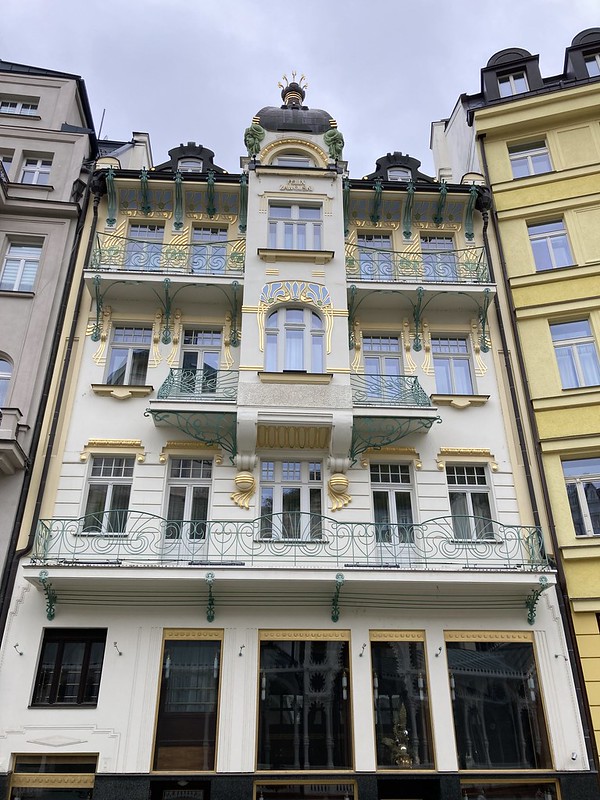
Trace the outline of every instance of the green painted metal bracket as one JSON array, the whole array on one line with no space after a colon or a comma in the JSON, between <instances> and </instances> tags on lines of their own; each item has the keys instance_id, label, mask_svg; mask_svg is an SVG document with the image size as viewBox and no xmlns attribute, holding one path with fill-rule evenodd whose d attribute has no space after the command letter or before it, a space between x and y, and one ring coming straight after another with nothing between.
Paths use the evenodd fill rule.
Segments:
<instances>
[{"instance_id":1,"label":"green painted metal bracket","mask_svg":"<svg viewBox=\"0 0 600 800\"><path fill-rule=\"evenodd\" d=\"M331 620L335 623L339 622L340 613L339 600L341 588L344 584L345 580L343 573L337 573L335 580L335 588L332 603Z\"/></svg>"},{"instance_id":2,"label":"green painted metal bracket","mask_svg":"<svg viewBox=\"0 0 600 800\"><path fill-rule=\"evenodd\" d=\"M355 337L355 329L354 331L356 312L356 296L357 288L354 284L349 287L348 315L349 335L349 348L350 350L354 349L356 344Z\"/></svg>"},{"instance_id":3,"label":"green painted metal bracket","mask_svg":"<svg viewBox=\"0 0 600 800\"><path fill-rule=\"evenodd\" d=\"M481 329L480 342L480 348L482 352L486 353L490 351L488 334L487 319L488 309L493 300L493 296L490 290L487 287L484 291L484 298L483 305L479 307L479 321Z\"/></svg>"},{"instance_id":4,"label":"green painted metal bracket","mask_svg":"<svg viewBox=\"0 0 600 800\"><path fill-rule=\"evenodd\" d=\"M215 198L215 170L208 170L207 175L207 203L206 212L211 219L216 213Z\"/></svg>"},{"instance_id":5,"label":"green painted metal bracket","mask_svg":"<svg viewBox=\"0 0 600 800\"><path fill-rule=\"evenodd\" d=\"M96 318L91 335L91 340L95 342L99 341L101 336L101 327L100 323L103 307L103 298L100 291L101 279L100 275L95 275L93 279L94 290L96 310Z\"/></svg>"},{"instance_id":6,"label":"green painted metal bracket","mask_svg":"<svg viewBox=\"0 0 600 800\"><path fill-rule=\"evenodd\" d=\"M416 291L417 301L413 306L413 317L415 325L415 334L413 342L413 348L416 352L420 352L423 346L422 339L422 317L423 305L424 291L423 287L418 287Z\"/></svg>"},{"instance_id":7,"label":"green painted metal bracket","mask_svg":"<svg viewBox=\"0 0 600 800\"><path fill-rule=\"evenodd\" d=\"M355 418L352 431L352 441L349 456L352 464L356 463L360 454L369 449L378 450L390 445L411 434L424 429L429 430L434 422L442 423L440 417L399 417L391 417ZM370 426L372 430L365 430Z\"/></svg>"},{"instance_id":8,"label":"green painted metal bracket","mask_svg":"<svg viewBox=\"0 0 600 800\"><path fill-rule=\"evenodd\" d=\"M439 193L439 197L435 213L433 217L433 221L436 225L440 225L443 221L443 214L446 203L448 190L447 183L443 180L440 185Z\"/></svg>"},{"instance_id":9,"label":"green painted metal bracket","mask_svg":"<svg viewBox=\"0 0 600 800\"><path fill-rule=\"evenodd\" d=\"M410 239L412 235L412 214L415 189L414 183L411 179L407 184L406 198L403 213L403 237L406 239Z\"/></svg>"},{"instance_id":10,"label":"green painted metal bracket","mask_svg":"<svg viewBox=\"0 0 600 800\"><path fill-rule=\"evenodd\" d=\"M478 188L474 183L471 187L469 194L469 198L465 213L465 237L467 241L471 241L474 239L473 218L473 214L475 207L476 200L479 195Z\"/></svg>"},{"instance_id":11,"label":"green painted metal bracket","mask_svg":"<svg viewBox=\"0 0 600 800\"><path fill-rule=\"evenodd\" d=\"M215 576L213 572L208 572L205 577L205 580L208 586L208 599L206 613L206 618L208 622L213 622L215 618L215 603L214 596L212 591L212 587L214 582Z\"/></svg>"},{"instance_id":12,"label":"green painted metal bracket","mask_svg":"<svg viewBox=\"0 0 600 800\"><path fill-rule=\"evenodd\" d=\"M174 224L175 230L181 230L183 227L183 194L182 185L183 181L181 173L178 169L174 176L175 188Z\"/></svg>"},{"instance_id":13,"label":"green painted metal bracket","mask_svg":"<svg viewBox=\"0 0 600 800\"><path fill-rule=\"evenodd\" d=\"M171 281L168 277L163 280L163 285L165 297L164 304L164 317L163 328L161 336L161 340L163 344L168 344L172 341L171 322L171 317L172 303L169 289Z\"/></svg>"},{"instance_id":14,"label":"green painted metal bracket","mask_svg":"<svg viewBox=\"0 0 600 800\"><path fill-rule=\"evenodd\" d=\"M236 413L207 412L196 410L183 410L185 411L148 409L144 416L152 416L156 422L163 422L176 428L197 440L208 446L216 446L220 447L229 454L232 464L237 453L236 419Z\"/></svg>"},{"instance_id":15,"label":"green painted metal bracket","mask_svg":"<svg viewBox=\"0 0 600 800\"><path fill-rule=\"evenodd\" d=\"M48 620L51 621L55 618L55 606L57 602L57 594L52 585L48 580L48 573L45 569L39 572L38 580L42 587L46 598L46 615Z\"/></svg>"},{"instance_id":16,"label":"green painted metal bracket","mask_svg":"<svg viewBox=\"0 0 600 800\"><path fill-rule=\"evenodd\" d=\"M370 217L371 222L375 225L379 222L382 202L382 197L383 191L381 178L376 178L374 181L374 194L372 210Z\"/></svg>"},{"instance_id":17,"label":"green painted metal bracket","mask_svg":"<svg viewBox=\"0 0 600 800\"><path fill-rule=\"evenodd\" d=\"M245 233L247 228L248 201L248 177L244 172L240 178L240 201L239 218L239 230L241 233Z\"/></svg>"},{"instance_id":18,"label":"green painted metal bracket","mask_svg":"<svg viewBox=\"0 0 600 800\"><path fill-rule=\"evenodd\" d=\"M141 196L141 210L143 214L150 214L152 210L149 193L148 178L148 173L146 168L142 168L140 174Z\"/></svg>"},{"instance_id":19,"label":"green painted metal bracket","mask_svg":"<svg viewBox=\"0 0 600 800\"><path fill-rule=\"evenodd\" d=\"M342 182L343 202L344 233L344 236L347 237L349 232L349 212L350 190L351 186L349 178L345 177Z\"/></svg>"},{"instance_id":20,"label":"green painted metal bracket","mask_svg":"<svg viewBox=\"0 0 600 800\"><path fill-rule=\"evenodd\" d=\"M544 575L539 578L539 588L532 589L525 601L525 604L528 610L527 622L531 625L535 624L536 614L536 607L540 597L543 592L550 588L548 580Z\"/></svg>"},{"instance_id":21,"label":"green painted metal bracket","mask_svg":"<svg viewBox=\"0 0 600 800\"><path fill-rule=\"evenodd\" d=\"M230 339L230 343L232 347L239 347L241 338L239 314L240 314L240 308L238 300L238 294L240 290L240 283L237 281L232 281L231 286L233 293L233 297L231 301L232 313Z\"/></svg>"},{"instance_id":22,"label":"green painted metal bracket","mask_svg":"<svg viewBox=\"0 0 600 800\"><path fill-rule=\"evenodd\" d=\"M112 167L109 167L106 172L107 200L108 216L106 220L107 225L112 226L116 225L117 209L117 199L114 176L114 171Z\"/></svg>"}]
</instances>

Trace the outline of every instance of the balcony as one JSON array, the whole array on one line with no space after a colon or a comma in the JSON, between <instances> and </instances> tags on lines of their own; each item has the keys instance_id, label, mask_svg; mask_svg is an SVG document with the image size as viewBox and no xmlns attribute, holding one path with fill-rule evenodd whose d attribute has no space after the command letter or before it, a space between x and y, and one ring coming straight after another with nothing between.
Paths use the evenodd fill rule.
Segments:
<instances>
[{"instance_id":1,"label":"balcony","mask_svg":"<svg viewBox=\"0 0 600 800\"><path fill-rule=\"evenodd\" d=\"M211 276L238 277L243 276L245 256L245 240L209 243L164 244L125 238L109 233L98 233L87 270L98 272L157 273L161 275Z\"/></svg>"},{"instance_id":2,"label":"balcony","mask_svg":"<svg viewBox=\"0 0 600 800\"><path fill-rule=\"evenodd\" d=\"M216 370L209 368L199 369L171 368L167 378L158 390L157 399L191 403L234 403L237 399L239 372L230 370Z\"/></svg>"},{"instance_id":3,"label":"balcony","mask_svg":"<svg viewBox=\"0 0 600 800\"><path fill-rule=\"evenodd\" d=\"M387 283L447 284L488 284L491 280L486 258L483 247L429 253L399 252L389 250L346 244L346 268L348 280Z\"/></svg>"},{"instance_id":4,"label":"balcony","mask_svg":"<svg viewBox=\"0 0 600 800\"><path fill-rule=\"evenodd\" d=\"M31 558L32 565L71 567L214 567L259 568L386 569L416 572L444 572L461 570L511 572L518 571L545 571L550 569L539 528L516 525L508 526L489 519L473 517L440 517L421 523L398 525L362 522L341 522L325 516L300 512L274 514L247 521L190 521L170 520L142 512L126 509L74 519L46 519L39 522Z\"/></svg>"},{"instance_id":5,"label":"balcony","mask_svg":"<svg viewBox=\"0 0 600 800\"><path fill-rule=\"evenodd\" d=\"M19 440L28 429L28 426L21 423L22 414L18 408L0 408L0 474L10 475L21 469L25 469L29 464L29 460Z\"/></svg>"},{"instance_id":6,"label":"balcony","mask_svg":"<svg viewBox=\"0 0 600 800\"><path fill-rule=\"evenodd\" d=\"M352 374L351 379L353 402L355 406L378 406L401 407L411 406L432 408L430 398L422 388L416 377L403 375L366 375Z\"/></svg>"}]
</instances>

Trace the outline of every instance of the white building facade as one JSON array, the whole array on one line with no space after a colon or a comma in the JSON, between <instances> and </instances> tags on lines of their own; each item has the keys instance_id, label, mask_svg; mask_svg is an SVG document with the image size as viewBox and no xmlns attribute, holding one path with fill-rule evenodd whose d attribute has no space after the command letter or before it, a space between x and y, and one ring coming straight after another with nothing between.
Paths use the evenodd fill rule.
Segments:
<instances>
[{"instance_id":1,"label":"white building facade","mask_svg":"<svg viewBox=\"0 0 600 800\"><path fill-rule=\"evenodd\" d=\"M396 152L378 160L375 173L360 181L348 178L339 131L328 113L304 107L304 88L295 81L282 90L283 106L262 108L245 134L248 155L236 176L215 165L212 151L190 142L155 168L116 146L99 161L87 226L89 246L79 257L86 290L78 309L70 362L60 375L64 397L37 530L20 565L0 659L0 765L9 798L161 798L353 798L358 799L571 798L596 796L554 585L556 578L539 529L533 525L502 367L488 260L482 239L486 194L473 184L440 184L418 171L419 161Z\"/></svg>"}]
</instances>

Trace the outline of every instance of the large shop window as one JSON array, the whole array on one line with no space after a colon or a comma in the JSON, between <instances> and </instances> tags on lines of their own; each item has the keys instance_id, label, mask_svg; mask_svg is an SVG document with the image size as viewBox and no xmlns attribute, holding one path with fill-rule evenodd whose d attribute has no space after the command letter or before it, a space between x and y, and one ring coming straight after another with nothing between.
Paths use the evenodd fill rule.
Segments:
<instances>
[{"instance_id":1,"label":"large shop window","mask_svg":"<svg viewBox=\"0 0 600 800\"><path fill-rule=\"evenodd\" d=\"M522 641L474 641L447 641L448 668L460 769L550 769L552 765L532 642Z\"/></svg>"},{"instance_id":2,"label":"large shop window","mask_svg":"<svg viewBox=\"0 0 600 800\"><path fill-rule=\"evenodd\" d=\"M260 634L258 770L309 770L350 769L352 765L349 661L348 636L325 638L327 632L318 632L318 638L312 638L308 631L304 640L282 636L275 636L268 630Z\"/></svg>"},{"instance_id":3,"label":"large shop window","mask_svg":"<svg viewBox=\"0 0 600 800\"><path fill-rule=\"evenodd\" d=\"M396 641L393 633L388 632L377 635L377 640L371 642L377 759L377 766L381 769L433 769L434 763L424 641L417 640L417 635L401 634ZM386 635L391 640L385 641Z\"/></svg>"},{"instance_id":4,"label":"large shop window","mask_svg":"<svg viewBox=\"0 0 600 800\"><path fill-rule=\"evenodd\" d=\"M184 631L166 631L165 635L154 761L154 769L158 771L212 771L215 767L215 757L220 675L222 633L218 631Z\"/></svg>"},{"instance_id":5,"label":"large shop window","mask_svg":"<svg viewBox=\"0 0 600 800\"><path fill-rule=\"evenodd\" d=\"M493 782L461 783L461 800L555 800L559 797L555 782L545 782L534 780L530 780L526 782Z\"/></svg>"},{"instance_id":6,"label":"large shop window","mask_svg":"<svg viewBox=\"0 0 600 800\"><path fill-rule=\"evenodd\" d=\"M32 702L32 706L63 705L84 705L93 706L97 705L106 638L106 629L49 629L45 631Z\"/></svg>"},{"instance_id":7,"label":"large shop window","mask_svg":"<svg viewBox=\"0 0 600 800\"><path fill-rule=\"evenodd\" d=\"M97 755L71 755L38 754L34 755L16 755L11 782L10 800L91 800L92 796L97 760Z\"/></svg>"}]
</instances>

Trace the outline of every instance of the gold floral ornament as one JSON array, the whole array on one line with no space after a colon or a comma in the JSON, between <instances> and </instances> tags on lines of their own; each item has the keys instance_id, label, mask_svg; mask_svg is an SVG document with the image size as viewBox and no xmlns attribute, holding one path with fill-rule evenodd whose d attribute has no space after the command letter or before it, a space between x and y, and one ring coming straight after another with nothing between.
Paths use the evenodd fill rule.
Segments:
<instances>
[{"instance_id":1,"label":"gold floral ornament","mask_svg":"<svg viewBox=\"0 0 600 800\"><path fill-rule=\"evenodd\" d=\"M235 475L234 482L238 491L231 494L231 498L240 508L249 509L250 503L255 491L256 483L254 476L250 471L242 470Z\"/></svg>"},{"instance_id":2,"label":"gold floral ornament","mask_svg":"<svg viewBox=\"0 0 600 800\"><path fill-rule=\"evenodd\" d=\"M347 492L349 485L349 479L344 473L333 473L329 479L328 484L329 495L331 502L331 510L336 511L344 507L350 502L352 498Z\"/></svg>"}]
</instances>

